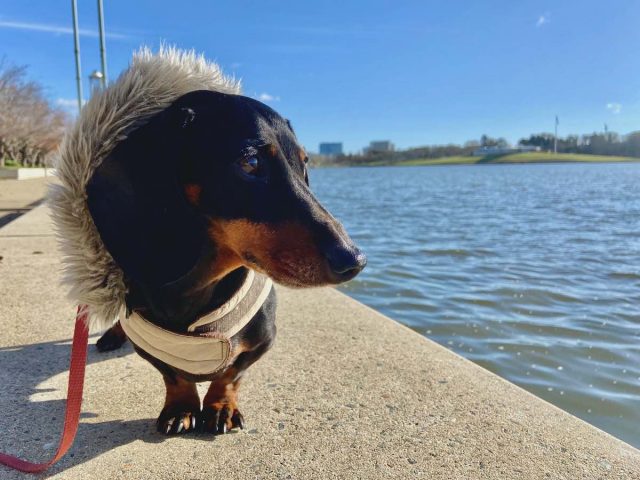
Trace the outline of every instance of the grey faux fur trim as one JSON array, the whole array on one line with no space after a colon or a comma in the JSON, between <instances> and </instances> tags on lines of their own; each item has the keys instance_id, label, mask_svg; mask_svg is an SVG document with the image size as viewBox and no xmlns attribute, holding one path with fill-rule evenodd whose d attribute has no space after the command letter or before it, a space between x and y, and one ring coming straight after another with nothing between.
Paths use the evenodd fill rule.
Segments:
<instances>
[{"instance_id":1,"label":"grey faux fur trim","mask_svg":"<svg viewBox=\"0 0 640 480\"><path fill-rule=\"evenodd\" d=\"M105 247L94 224L87 205L86 186L97 166L127 134L153 115L161 111L182 95L194 90L210 90L233 94L240 94L239 81L224 76L219 67L191 51L187 52L171 47L162 47L155 56L147 47L135 53L131 64L114 83L101 92L95 92L82 110L75 124L65 136L56 158L56 169L61 185L53 185L49 192L49 204L64 258L64 270L63 283L70 287L69 298L75 303L88 305L90 327L103 329L109 327L123 311L126 291L123 273Z\"/></svg>"}]
</instances>

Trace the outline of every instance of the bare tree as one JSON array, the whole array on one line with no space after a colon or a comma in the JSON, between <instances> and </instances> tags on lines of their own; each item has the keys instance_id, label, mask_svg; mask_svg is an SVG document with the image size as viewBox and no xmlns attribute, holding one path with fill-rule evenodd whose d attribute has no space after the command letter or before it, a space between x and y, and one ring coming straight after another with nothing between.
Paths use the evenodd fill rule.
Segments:
<instances>
[{"instance_id":1,"label":"bare tree","mask_svg":"<svg viewBox=\"0 0 640 480\"><path fill-rule=\"evenodd\" d=\"M0 62L0 167L4 166L6 161L10 160L24 166L43 166L51 153L55 150L62 136L68 120L66 115L62 110L52 107L46 99L40 85L35 82L26 80L26 67L9 65L3 58Z\"/></svg>"}]
</instances>

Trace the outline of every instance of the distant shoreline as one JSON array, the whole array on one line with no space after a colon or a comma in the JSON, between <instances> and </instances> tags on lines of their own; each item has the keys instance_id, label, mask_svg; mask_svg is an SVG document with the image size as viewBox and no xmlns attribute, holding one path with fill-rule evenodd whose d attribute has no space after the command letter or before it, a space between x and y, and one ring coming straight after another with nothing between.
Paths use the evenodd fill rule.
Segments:
<instances>
[{"instance_id":1,"label":"distant shoreline","mask_svg":"<svg viewBox=\"0 0 640 480\"><path fill-rule=\"evenodd\" d=\"M529 163L533 164L550 163L623 163L640 162L640 157L613 156L582 154L557 154L541 152L532 152L501 155L485 156L458 156L416 159L393 162L381 160L370 162L337 164L339 163L316 165L320 168L329 167L374 167L397 166L426 166L449 165L472 165L495 164L524 164Z\"/></svg>"}]
</instances>

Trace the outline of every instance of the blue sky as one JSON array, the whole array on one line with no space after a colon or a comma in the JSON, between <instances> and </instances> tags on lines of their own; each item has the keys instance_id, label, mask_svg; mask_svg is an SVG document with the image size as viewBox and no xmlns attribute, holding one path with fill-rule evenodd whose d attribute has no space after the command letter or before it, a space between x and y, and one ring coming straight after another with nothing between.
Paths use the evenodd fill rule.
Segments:
<instances>
[{"instance_id":1,"label":"blue sky","mask_svg":"<svg viewBox=\"0 0 640 480\"><path fill-rule=\"evenodd\" d=\"M356 151L375 139L391 139L399 148L476 139L484 133L514 141L533 132L552 131L555 113L560 117L560 135L601 131L605 122L611 130L623 133L640 129L640 3L636 0L591 1L398 1L232 1L104 0L109 75L112 79L127 65L133 51L143 44L156 48L163 41L202 52L243 81L244 93L264 100L292 121L298 136L310 151L317 151L319 141L343 141L347 151ZM30 76L44 84L51 101L73 108L75 81L70 1L0 1L0 53L9 62L29 65ZM96 0L78 0L83 77L99 66Z\"/></svg>"}]
</instances>

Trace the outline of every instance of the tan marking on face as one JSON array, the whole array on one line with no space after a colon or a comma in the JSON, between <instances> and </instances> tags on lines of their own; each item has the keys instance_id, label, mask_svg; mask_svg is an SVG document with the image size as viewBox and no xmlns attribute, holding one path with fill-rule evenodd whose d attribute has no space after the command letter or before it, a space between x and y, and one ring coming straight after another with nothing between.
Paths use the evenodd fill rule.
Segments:
<instances>
[{"instance_id":1,"label":"tan marking on face","mask_svg":"<svg viewBox=\"0 0 640 480\"><path fill-rule=\"evenodd\" d=\"M200 202L200 196L202 191L202 187L197 184L186 184L184 187L185 194L189 203L193 204L194 206L198 206Z\"/></svg>"},{"instance_id":2,"label":"tan marking on face","mask_svg":"<svg viewBox=\"0 0 640 480\"><path fill-rule=\"evenodd\" d=\"M220 279L232 271L243 266L243 260L233 249L228 246L228 236L220 222L212 221L209 226L208 230L209 236L216 247L216 256L214 261L209 268L207 283L211 283Z\"/></svg>"},{"instance_id":3,"label":"tan marking on face","mask_svg":"<svg viewBox=\"0 0 640 480\"><path fill-rule=\"evenodd\" d=\"M268 147L268 152L272 157L276 157L278 153L278 150L276 145L274 144L270 144Z\"/></svg>"},{"instance_id":4,"label":"tan marking on face","mask_svg":"<svg viewBox=\"0 0 640 480\"><path fill-rule=\"evenodd\" d=\"M302 163L305 164L305 159L308 157L304 148L301 148L298 153L299 155L299 157Z\"/></svg>"},{"instance_id":5,"label":"tan marking on face","mask_svg":"<svg viewBox=\"0 0 640 480\"><path fill-rule=\"evenodd\" d=\"M299 224L291 222L274 225L250 222L246 220L215 220L210 222L209 233L210 237L218 247L218 255L212 273L220 278L225 274L242 265L258 270L279 282L291 286L310 286L328 284L326 260L317 247L313 237L309 231Z\"/></svg>"}]
</instances>

